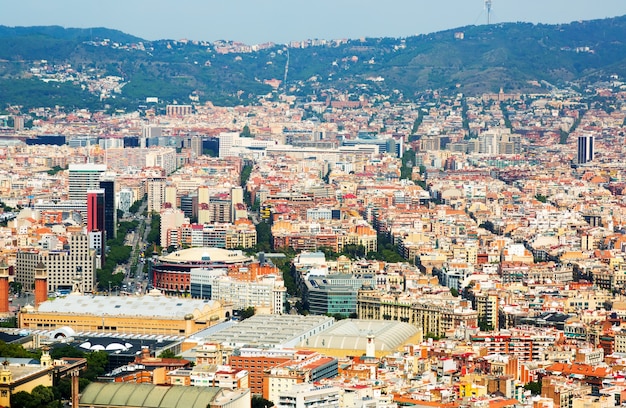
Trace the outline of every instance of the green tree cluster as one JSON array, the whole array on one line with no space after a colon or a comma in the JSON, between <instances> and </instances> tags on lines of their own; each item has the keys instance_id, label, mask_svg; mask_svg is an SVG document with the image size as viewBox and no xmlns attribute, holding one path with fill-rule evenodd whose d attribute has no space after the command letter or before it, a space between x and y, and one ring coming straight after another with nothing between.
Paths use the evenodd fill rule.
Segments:
<instances>
[{"instance_id":1,"label":"green tree cluster","mask_svg":"<svg viewBox=\"0 0 626 408\"><path fill-rule=\"evenodd\" d=\"M257 243L256 247L257 251L264 252L270 252L272 247L271 246L272 239L271 232L271 227L268 223L264 222L260 222L255 226L257 234Z\"/></svg>"},{"instance_id":2,"label":"green tree cluster","mask_svg":"<svg viewBox=\"0 0 626 408\"><path fill-rule=\"evenodd\" d=\"M274 403L260 396L253 396L251 400L251 408L270 408L274 406Z\"/></svg>"},{"instance_id":3,"label":"green tree cluster","mask_svg":"<svg viewBox=\"0 0 626 408\"><path fill-rule=\"evenodd\" d=\"M241 134L240 132L240 137L250 138L254 136L251 133L250 129L248 125L245 125L243 128Z\"/></svg>"},{"instance_id":4,"label":"green tree cluster","mask_svg":"<svg viewBox=\"0 0 626 408\"><path fill-rule=\"evenodd\" d=\"M81 373L79 381L79 390L82 392L87 385L97 380L97 377L102 375L106 372L106 368L108 364L109 358L107 353L103 351L97 351L85 353L69 345L66 345L52 350L50 354L54 359L64 357L83 358L87 358L87 367L85 371ZM71 379L66 377L59 380L58 385L55 387L63 398L68 400L71 396Z\"/></svg>"},{"instance_id":5,"label":"green tree cluster","mask_svg":"<svg viewBox=\"0 0 626 408\"><path fill-rule=\"evenodd\" d=\"M25 349L19 344L10 344L0 340L0 356L10 358L29 358L37 360L41 357L41 351L33 352L29 351Z\"/></svg>"},{"instance_id":6,"label":"green tree cluster","mask_svg":"<svg viewBox=\"0 0 626 408\"><path fill-rule=\"evenodd\" d=\"M249 318L253 316L255 313L255 308L251 306L242 310L240 314L240 320L244 320Z\"/></svg>"},{"instance_id":7,"label":"green tree cluster","mask_svg":"<svg viewBox=\"0 0 626 408\"><path fill-rule=\"evenodd\" d=\"M280 266L284 283L286 289L288 294L292 296L298 296L298 289L294 279L295 267L290 263L286 263Z\"/></svg>"},{"instance_id":8,"label":"green tree cluster","mask_svg":"<svg viewBox=\"0 0 626 408\"><path fill-rule=\"evenodd\" d=\"M60 166L56 165L46 172L50 175L55 175L61 171L65 170L66 169Z\"/></svg>"},{"instance_id":9,"label":"green tree cluster","mask_svg":"<svg viewBox=\"0 0 626 408\"><path fill-rule=\"evenodd\" d=\"M63 406L60 400L55 398L55 394L52 387L47 387L40 385L33 389L30 393L24 391L20 391L10 396L11 407L30 408L62 408Z\"/></svg>"},{"instance_id":10,"label":"green tree cluster","mask_svg":"<svg viewBox=\"0 0 626 408\"><path fill-rule=\"evenodd\" d=\"M402 159L401 173L400 178L403 179L411 179L412 175L413 167L416 163L416 155L414 150L410 149L404 152Z\"/></svg>"},{"instance_id":11,"label":"green tree cluster","mask_svg":"<svg viewBox=\"0 0 626 408\"><path fill-rule=\"evenodd\" d=\"M143 203L145 201L143 200L140 200L136 201L130 206L129 211L131 213L136 214L139 209Z\"/></svg>"},{"instance_id":12,"label":"green tree cluster","mask_svg":"<svg viewBox=\"0 0 626 408\"><path fill-rule=\"evenodd\" d=\"M160 358L174 358L181 359L181 357L176 355L172 350L169 349L164 351L157 356Z\"/></svg>"},{"instance_id":13,"label":"green tree cluster","mask_svg":"<svg viewBox=\"0 0 626 408\"><path fill-rule=\"evenodd\" d=\"M532 395L539 395L541 394L542 386L541 380L537 381L530 382L524 385L525 390L530 390Z\"/></svg>"}]
</instances>

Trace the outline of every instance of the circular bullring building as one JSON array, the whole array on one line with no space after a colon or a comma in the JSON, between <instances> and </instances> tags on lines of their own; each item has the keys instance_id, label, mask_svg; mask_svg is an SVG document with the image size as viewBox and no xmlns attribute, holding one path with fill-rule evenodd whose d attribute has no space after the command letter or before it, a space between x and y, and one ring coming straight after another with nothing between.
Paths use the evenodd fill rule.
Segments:
<instances>
[{"instance_id":1,"label":"circular bullring building","mask_svg":"<svg viewBox=\"0 0 626 408\"><path fill-rule=\"evenodd\" d=\"M228 269L234 266L250 263L252 259L238 250L228 250L219 248L205 247L197 247L178 251L159 257L152 267L152 286L166 294L171 295L177 295L186 293L190 293L191 281L190 283L191 270L196 268L209 269Z\"/></svg>"}]
</instances>

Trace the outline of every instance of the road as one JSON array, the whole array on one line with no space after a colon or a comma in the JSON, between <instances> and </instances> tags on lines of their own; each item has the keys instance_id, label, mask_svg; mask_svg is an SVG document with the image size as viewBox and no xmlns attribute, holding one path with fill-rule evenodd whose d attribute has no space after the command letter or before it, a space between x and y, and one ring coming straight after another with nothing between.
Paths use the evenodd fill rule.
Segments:
<instances>
[{"instance_id":1,"label":"road","mask_svg":"<svg viewBox=\"0 0 626 408\"><path fill-rule=\"evenodd\" d=\"M133 294L138 293L144 294L149 284L147 277L147 270L144 270L146 266L142 255L145 249L147 237L151 230L151 222L152 220L150 216L145 217L142 215L138 217L143 222L137 232L133 234L131 243L132 249L130 257L131 261L128 266L121 290ZM142 214L145 210L146 204L144 203L137 213ZM133 260L137 260L135 269L131 271Z\"/></svg>"}]
</instances>

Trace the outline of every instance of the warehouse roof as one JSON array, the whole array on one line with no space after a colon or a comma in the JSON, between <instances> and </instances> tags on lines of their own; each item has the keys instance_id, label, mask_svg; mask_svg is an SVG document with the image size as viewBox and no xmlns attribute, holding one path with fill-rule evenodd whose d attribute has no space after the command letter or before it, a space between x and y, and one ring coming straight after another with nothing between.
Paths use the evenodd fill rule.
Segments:
<instances>
[{"instance_id":1,"label":"warehouse roof","mask_svg":"<svg viewBox=\"0 0 626 408\"><path fill-rule=\"evenodd\" d=\"M347 319L338 322L330 328L299 343L298 347L310 347L316 349L321 349L326 348L330 349L365 350L368 336L372 336L375 343L375 349L378 351L395 351L413 337L419 334L420 330L414 326L408 323L393 321L365 320Z\"/></svg>"},{"instance_id":2,"label":"warehouse roof","mask_svg":"<svg viewBox=\"0 0 626 408\"><path fill-rule=\"evenodd\" d=\"M74 293L65 297L57 298L42 303L37 310L38 313L65 313L89 315L117 316L157 317L167 319L183 319L190 314L195 318L205 315L221 307L219 301L171 297L164 296L158 291L151 291L148 295L140 296L107 296L83 295Z\"/></svg>"},{"instance_id":3,"label":"warehouse roof","mask_svg":"<svg viewBox=\"0 0 626 408\"><path fill-rule=\"evenodd\" d=\"M312 331L318 332L334 325L334 319L328 316L276 315L255 315L249 318L218 332L209 334L204 340L208 341L237 346L265 346L269 347L280 346L294 346L300 339L310 336Z\"/></svg>"},{"instance_id":4,"label":"warehouse roof","mask_svg":"<svg viewBox=\"0 0 626 408\"><path fill-rule=\"evenodd\" d=\"M206 408L216 397L222 388L216 387L196 387L174 386L158 386L151 384L117 383L101 383L95 382L88 385L82 394L80 400L80 406L137 407L159 408L163 407L174 408Z\"/></svg>"}]
</instances>

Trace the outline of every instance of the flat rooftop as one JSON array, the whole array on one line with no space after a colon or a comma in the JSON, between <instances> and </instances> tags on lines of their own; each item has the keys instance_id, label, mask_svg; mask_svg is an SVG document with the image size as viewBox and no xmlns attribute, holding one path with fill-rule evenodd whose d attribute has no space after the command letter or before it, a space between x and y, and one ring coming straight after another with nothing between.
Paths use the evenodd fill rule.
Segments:
<instances>
[{"instance_id":1,"label":"flat rooftop","mask_svg":"<svg viewBox=\"0 0 626 408\"><path fill-rule=\"evenodd\" d=\"M322 329L316 330L322 326L326 329L334 324L334 319L327 316L275 315L255 315L247 319L230 326L220 331L209 334L204 340L208 342L220 343L235 346L269 347L286 346L295 344L302 339L309 336L312 329L319 333Z\"/></svg>"}]
</instances>

